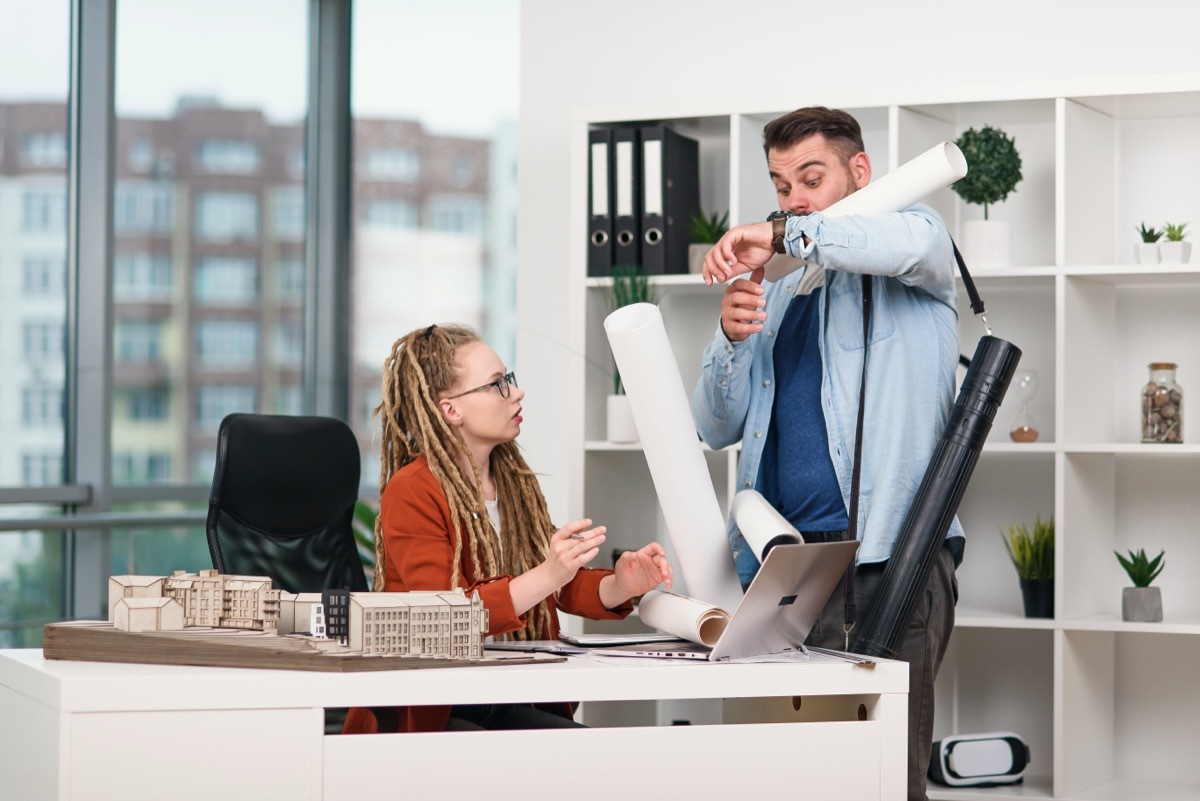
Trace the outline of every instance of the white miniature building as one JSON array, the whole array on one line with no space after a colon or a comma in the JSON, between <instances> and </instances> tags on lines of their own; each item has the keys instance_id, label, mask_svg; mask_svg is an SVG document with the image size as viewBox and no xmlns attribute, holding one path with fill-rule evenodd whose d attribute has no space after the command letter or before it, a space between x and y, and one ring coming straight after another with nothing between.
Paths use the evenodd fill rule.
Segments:
<instances>
[{"instance_id":1,"label":"white miniature building","mask_svg":"<svg viewBox=\"0 0 1200 801\"><path fill-rule=\"evenodd\" d=\"M117 602L122 598L159 598L163 597L165 578L160 576L150 576L123 575L109 577L108 620L115 623L114 613Z\"/></svg>"},{"instance_id":2,"label":"white miniature building","mask_svg":"<svg viewBox=\"0 0 1200 801\"><path fill-rule=\"evenodd\" d=\"M321 593L302 593L296 594L281 591L280 600L280 613L276 632L281 635L296 634L305 634L318 639L326 639L325 616Z\"/></svg>"},{"instance_id":3,"label":"white miniature building","mask_svg":"<svg viewBox=\"0 0 1200 801\"><path fill-rule=\"evenodd\" d=\"M388 654L450 658L469 658L483 656L483 641L488 628L488 613L476 591L469 600L460 589L442 592L370 593L351 593L349 650L370 654Z\"/></svg>"},{"instance_id":4,"label":"white miniature building","mask_svg":"<svg viewBox=\"0 0 1200 801\"><path fill-rule=\"evenodd\" d=\"M163 594L178 601L184 610L185 625L275 631L279 616L281 590L273 589L270 578L219 574L215 569L206 569L194 575L181 570L166 579Z\"/></svg>"},{"instance_id":5,"label":"white miniature building","mask_svg":"<svg viewBox=\"0 0 1200 801\"><path fill-rule=\"evenodd\" d=\"M184 616L182 607L174 599L161 597L123 597L118 599L113 609L111 620L114 628L123 631L137 632L142 631L167 631L182 630L184 626Z\"/></svg>"}]
</instances>

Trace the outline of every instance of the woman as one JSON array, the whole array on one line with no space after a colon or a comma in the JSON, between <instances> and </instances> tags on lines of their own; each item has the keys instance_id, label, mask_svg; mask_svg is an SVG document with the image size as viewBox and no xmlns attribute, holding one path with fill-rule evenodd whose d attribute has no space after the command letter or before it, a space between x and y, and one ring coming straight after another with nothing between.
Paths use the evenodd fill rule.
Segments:
<instances>
[{"instance_id":1,"label":"woman","mask_svg":"<svg viewBox=\"0 0 1200 801\"><path fill-rule=\"evenodd\" d=\"M621 619L631 611L630 599L664 583L669 590L674 576L661 546L657 542L621 556L615 571L586 568L605 540L605 528L583 518L555 530L536 479L514 442L520 432L522 391L497 355L469 327L433 325L398 339L385 363L381 402L375 413L382 420L380 513L376 526L375 591L440 590L456 587L479 592L490 619L489 635L529 639L555 639L558 635L557 609L596 619ZM570 705L565 704L415 707L386 710L352 709L344 730L349 733L485 728L534 728L572 726Z\"/></svg>"}]
</instances>

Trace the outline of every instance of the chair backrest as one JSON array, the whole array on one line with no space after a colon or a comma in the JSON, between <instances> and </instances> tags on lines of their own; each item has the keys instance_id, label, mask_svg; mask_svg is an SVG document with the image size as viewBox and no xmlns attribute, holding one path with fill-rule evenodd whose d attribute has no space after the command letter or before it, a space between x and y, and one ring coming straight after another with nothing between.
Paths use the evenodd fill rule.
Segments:
<instances>
[{"instance_id":1,"label":"chair backrest","mask_svg":"<svg viewBox=\"0 0 1200 801\"><path fill-rule=\"evenodd\" d=\"M219 428L216 466L209 502L207 538L213 566L222 573L269 576L276 587L295 593L347 588L353 591L367 591L365 574L353 536L352 522L360 475L360 455L356 439L347 424L334 418L236 413L225 417Z\"/></svg>"}]
</instances>

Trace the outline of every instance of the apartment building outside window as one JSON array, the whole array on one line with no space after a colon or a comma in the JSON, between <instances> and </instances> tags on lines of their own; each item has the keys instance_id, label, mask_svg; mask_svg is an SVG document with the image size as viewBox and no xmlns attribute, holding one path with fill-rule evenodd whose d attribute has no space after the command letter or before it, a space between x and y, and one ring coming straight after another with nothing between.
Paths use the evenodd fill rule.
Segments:
<instances>
[{"instance_id":1,"label":"apartment building outside window","mask_svg":"<svg viewBox=\"0 0 1200 801\"><path fill-rule=\"evenodd\" d=\"M252 304L258 299L258 266L254 259L244 258L208 257L200 260L195 268L193 291L194 298L201 303L211 305L222 305L243 306Z\"/></svg>"},{"instance_id":2,"label":"apartment building outside window","mask_svg":"<svg viewBox=\"0 0 1200 801\"><path fill-rule=\"evenodd\" d=\"M161 302L170 299L172 288L172 264L169 254L141 251L135 252L118 253L114 257L113 270L113 282L114 298L122 302Z\"/></svg>"},{"instance_id":3,"label":"apartment building outside window","mask_svg":"<svg viewBox=\"0 0 1200 801\"><path fill-rule=\"evenodd\" d=\"M255 194L229 191L210 191L199 193L196 197L195 233L201 239L216 241L257 240L259 228L259 199Z\"/></svg>"},{"instance_id":4,"label":"apartment building outside window","mask_svg":"<svg viewBox=\"0 0 1200 801\"><path fill-rule=\"evenodd\" d=\"M63 235L66 225L66 187L62 185L26 186L22 199L22 227L27 232L41 232Z\"/></svg>"},{"instance_id":5,"label":"apartment building outside window","mask_svg":"<svg viewBox=\"0 0 1200 801\"><path fill-rule=\"evenodd\" d=\"M207 173L233 175L252 175L259 171L261 164L261 156L258 146L252 142L234 139L217 138L204 140L196 147L196 165L199 170Z\"/></svg>"},{"instance_id":6,"label":"apartment building outside window","mask_svg":"<svg viewBox=\"0 0 1200 801\"><path fill-rule=\"evenodd\" d=\"M67 144L65 132L60 131L51 131L25 134L22 144L22 162L24 166L34 168L65 168L67 164Z\"/></svg>"},{"instance_id":7,"label":"apartment building outside window","mask_svg":"<svg viewBox=\"0 0 1200 801\"><path fill-rule=\"evenodd\" d=\"M147 362L158 362L163 356L163 324L155 321L118 321L115 328L114 357L116 361L128 363Z\"/></svg>"},{"instance_id":8,"label":"apartment building outside window","mask_svg":"<svg viewBox=\"0 0 1200 801\"><path fill-rule=\"evenodd\" d=\"M65 260L60 253L47 255L25 255L22 260L22 294L29 297L62 297L65 290Z\"/></svg>"},{"instance_id":9,"label":"apartment building outside window","mask_svg":"<svg viewBox=\"0 0 1200 801\"><path fill-rule=\"evenodd\" d=\"M257 360L259 331L257 323L249 321L209 320L197 324L196 331L197 357L199 366L206 369L245 369L253 367Z\"/></svg>"},{"instance_id":10,"label":"apartment building outside window","mask_svg":"<svg viewBox=\"0 0 1200 801\"><path fill-rule=\"evenodd\" d=\"M361 164L361 177L368 180L389 181L412 183L417 181L421 174L421 163L420 154L414 149L397 147L373 149L364 154Z\"/></svg>"}]
</instances>

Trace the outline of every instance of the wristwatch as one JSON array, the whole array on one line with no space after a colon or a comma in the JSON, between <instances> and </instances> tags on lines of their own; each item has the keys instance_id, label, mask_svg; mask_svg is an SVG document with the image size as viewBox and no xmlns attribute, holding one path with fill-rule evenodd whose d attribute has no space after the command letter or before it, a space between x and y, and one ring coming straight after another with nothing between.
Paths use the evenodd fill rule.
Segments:
<instances>
[{"instance_id":1,"label":"wristwatch","mask_svg":"<svg viewBox=\"0 0 1200 801\"><path fill-rule=\"evenodd\" d=\"M782 210L770 213L767 217L767 221L772 222L772 246L775 252L779 254L786 254L785 242L786 226L787 220L797 215L790 211Z\"/></svg>"}]
</instances>

